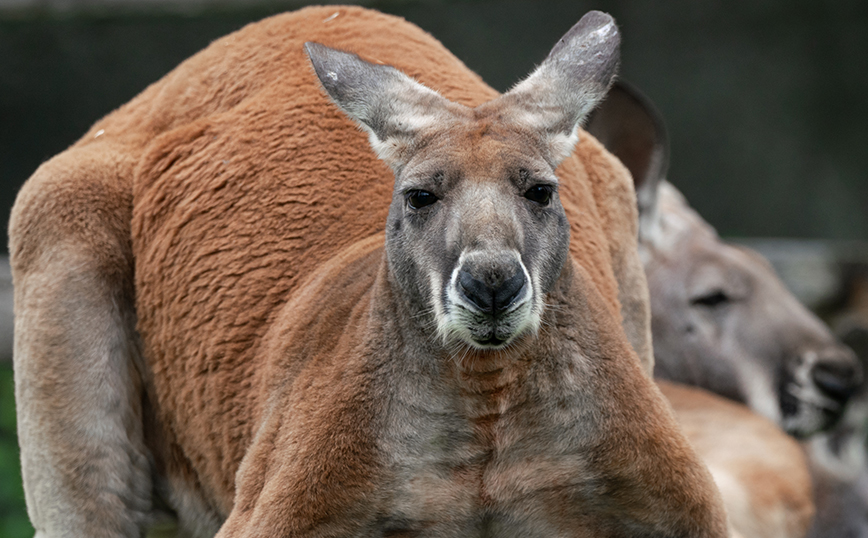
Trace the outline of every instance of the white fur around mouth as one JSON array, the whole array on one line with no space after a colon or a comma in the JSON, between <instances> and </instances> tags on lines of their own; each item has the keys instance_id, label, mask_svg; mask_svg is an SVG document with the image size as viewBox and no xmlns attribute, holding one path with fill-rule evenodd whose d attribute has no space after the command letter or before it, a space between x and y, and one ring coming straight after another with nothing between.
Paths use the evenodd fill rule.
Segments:
<instances>
[{"instance_id":1,"label":"white fur around mouth","mask_svg":"<svg viewBox=\"0 0 868 538\"><path fill-rule=\"evenodd\" d=\"M506 312L494 319L463 299L457 290L458 274L464 260L464 253L461 254L443 294L440 279L435 277L431 279L434 309L438 335L445 344L458 341L477 349L501 349L508 346L519 336L529 331L536 333L540 326L542 305L539 297L537 280L531 277L526 267L521 263L522 270L529 285L521 298L515 301Z\"/></svg>"}]
</instances>

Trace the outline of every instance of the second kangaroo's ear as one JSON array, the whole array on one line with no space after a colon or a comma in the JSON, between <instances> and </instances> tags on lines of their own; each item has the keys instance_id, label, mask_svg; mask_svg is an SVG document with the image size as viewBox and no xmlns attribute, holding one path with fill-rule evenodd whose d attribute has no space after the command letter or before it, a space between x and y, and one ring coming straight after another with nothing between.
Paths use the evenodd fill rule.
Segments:
<instances>
[{"instance_id":1,"label":"second kangaroo's ear","mask_svg":"<svg viewBox=\"0 0 868 538\"><path fill-rule=\"evenodd\" d=\"M578 139L577 132L580 122L602 100L613 80L619 64L620 35L613 18L605 13L593 11L583 16L554 47L542 64L524 80L499 99L498 106L507 106L511 115L518 121L545 134L551 163L556 166L571 153Z\"/></svg>"},{"instance_id":2,"label":"second kangaroo's ear","mask_svg":"<svg viewBox=\"0 0 868 538\"><path fill-rule=\"evenodd\" d=\"M368 132L371 145L379 157L396 170L405 164L418 132L449 116L448 108L456 106L435 92L391 66L373 64L363 60L356 55L330 48L314 42L307 42L305 49L324 90L341 109Z\"/></svg>"},{"instance_id":3,"label":"second kangaroo's ear","mask_svg":"<svg viewBox=\"0 0 868 538\"><path fill-rule=\"evenodd\" d=\"M658 112L651 101L636 89L621 80L613 85L605 99L591 114L586 130L597 139L628 168L633 178L638 201L640 236L644 236L651 231L657 212L658 185L665 179L668 167L669 141L662 115Z\"/></svg>"}]
</instances>

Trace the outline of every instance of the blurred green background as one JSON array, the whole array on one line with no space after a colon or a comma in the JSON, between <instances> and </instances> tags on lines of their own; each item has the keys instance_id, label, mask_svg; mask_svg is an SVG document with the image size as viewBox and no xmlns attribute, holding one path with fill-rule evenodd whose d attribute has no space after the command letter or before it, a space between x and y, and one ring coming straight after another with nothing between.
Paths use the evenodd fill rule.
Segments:
<instances>
[{"instance_id":1,"label":"blurred green background","mask_svg":"<svg viewBox=\"0 0 868 538\"><path fill-rule=\"evenodd\" d=\"M17 441L15 433L15 415L13 381L11 365L2 365L0 369L0 538L15 538L33 536L33 530L26 515L20 472Z\"/></svg>"},{"instance_id":2,"label":"blurred green background","mask_svg":"<svg viewBox=\"0 0 868 538\"><path fill-rule=\"evenodd\" d=\"M622 75L649 95L667 119L672 147L670 177L702 215L725 235L848 240L868 240L868 52L868 1L758 0L747 2L700 1L582 0L384 0L358 3L403 16L430 32L494 87L505 91L540 62L556 40L590 8L613 13L623 32ZM126 101L214 39L271 14L299 7L308 2L220 0L0 0L0 221L6 223L16 191L37 166L75 141L93 122ZM24 511L17 456L11 365L0 365L0 538L33 535ZM0 237L6 242L4 225Z\"/></svg>"}]
</instances>

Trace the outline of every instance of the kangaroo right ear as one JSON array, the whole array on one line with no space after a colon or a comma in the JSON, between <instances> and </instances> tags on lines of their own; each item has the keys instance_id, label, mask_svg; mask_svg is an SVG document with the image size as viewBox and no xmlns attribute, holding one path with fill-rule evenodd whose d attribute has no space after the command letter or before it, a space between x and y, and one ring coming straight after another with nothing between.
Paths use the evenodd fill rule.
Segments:
<instances>
[{"instance_id":1,"label":"kangaroo right ear","mask_svg":"<svg viewBox=\"0 0 868 538\"><path fill-rule=\"evenodd\" d=\"M610 90L604 101L591 114L586 131L596 138L625 165L633 177L638 203L640 237L645 237L652 232L657 212L658 185L665 179L668 168L668 156L669 150L668 137L662 115L657 111L652 102L639 91L623 81L617 81Z\"/></svg>"},{"instance_id":2,"label":"kangaroo right ear","mask_svg":"<svg viewBox=\"0 0 868 538\"><path fill-rule=\"evenodd\" d=\"M591 11L570 29L554 47L540 66L524 80L494 102L510 107L510 112L519 122L544 134L546 138L550 163L555 167L571 153L578 139L578 128L581 121L604 97L615 76L619 62L620 35L613 18L603 12Z\"/></svg>"},{"instance_id":3,"label":"kangaroo right ear","mask_svg":"<svg viewBox=\"0 0 868 538\"><path fill-rule=\"evenodd\" d=\"M454 105L434 91L428 88L391 66L374 64L363 60L356 55L327 47L318 43L307 42L305 48L318 78L327 94L346 114L368 132L371 145L379 157L396 170L404 164L417 135L420 131L442 119Z\"/></svg>"}]
</instances>

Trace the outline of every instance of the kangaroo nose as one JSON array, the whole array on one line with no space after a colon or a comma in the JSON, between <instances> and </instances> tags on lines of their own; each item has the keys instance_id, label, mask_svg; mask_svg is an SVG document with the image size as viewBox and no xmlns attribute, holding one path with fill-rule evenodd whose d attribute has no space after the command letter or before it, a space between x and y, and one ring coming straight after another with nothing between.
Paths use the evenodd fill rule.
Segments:
<instances>
[{"instance_id":1,"label":"kangaroo nose","mask_svg":"<svg viewBox=\"0 0 868 538\"><path fill-rule=\"evenodd\" d=\"M505 279L499 271L491 271L479 278L473 275L469 270L461 269L458 275L458 287L463 297L482 311L494 315L502 313L512 305L521 293L527 283L524 272L518 264L513 264L510 272L502 271L508 275Z\"/></svg>"},{"instance_id":2,"label":"kangaroo nose","mask_svg":"<svg viewBox=\"0 0 868 538\"><path fill-rule=\"evenodd\" d=\"M862 384L862 371L853 353L849 349L841 348L822 355L814 366L811 372L812 379L818 388L832 398L844 404Z\"/></svg>"}]
</instances>

